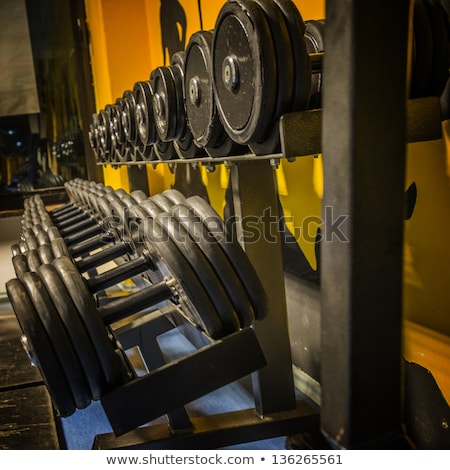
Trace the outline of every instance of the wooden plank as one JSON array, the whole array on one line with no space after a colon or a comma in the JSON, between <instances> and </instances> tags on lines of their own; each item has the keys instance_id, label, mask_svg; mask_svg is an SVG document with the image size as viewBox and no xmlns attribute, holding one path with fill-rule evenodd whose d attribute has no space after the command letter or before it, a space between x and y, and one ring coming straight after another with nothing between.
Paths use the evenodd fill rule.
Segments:
<instances>
[{"instance_id":1,"label":"wooden plank","mask_svg":"<svg viewBox=\"0 0 450 470\"><path fill-rule=\"evenodd\" d=\"M59 449L57 429L53 413L53 409L49 395L44 385L20 389L0 392L0 449L5 450L9 449L14 450L44 450Z\"/></svg>"}]
</instances>

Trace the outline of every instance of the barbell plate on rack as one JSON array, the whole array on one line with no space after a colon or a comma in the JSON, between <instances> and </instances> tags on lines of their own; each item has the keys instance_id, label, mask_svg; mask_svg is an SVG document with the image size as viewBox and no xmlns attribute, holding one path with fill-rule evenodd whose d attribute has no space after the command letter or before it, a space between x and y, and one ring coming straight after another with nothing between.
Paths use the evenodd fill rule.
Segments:
<instances>
[{"instance_id":1,"label":"barbell plate on rack","mask_svg":"<svg viewBox=\"0 0 450 470\"><path fill-rule=\"evenodd\" d=\"M273 126L272 118L277 98L277 79L276 54L268 22L260 6L254 2L246 0L232 0L225 3L220 12L216 21L211 53L213 70L213 81L216 104L225 129L232 140L243 145L261 140Z\"/></svg>"},{"instance_id":2,"label":"barbell plate on rack","mask_svg":"<svg viewBox=\"0 0 450 470\"><path fill-rule=\"evenodd\" d=\"M47 264L40 267L38 273L48 292L55 306L68 335L79 360L89 386L91 396L93 400L99 400L106 387L105 377L103 373L97 356L91 341L87 334L86 329L66 288L53 265Z\"/></svg>"},{"instance_id":3,"label":"barbell plate on rack","mask_svg":"<svg viewBox=\"0 0 450 470\"><path fill-rule=\"evenodd\" d=\"M131 90L125 90L123 94L121 114L122 128L128 142L132 145L136 145L139 138L135 119L136 115L136 107L135 96Z\"/></svg>"},{"instance_id":4,"label":"barbell plate on rack","mask_svg":"<svg viewBox=\"0 0 450 470\"><path fill-rule=\"evenodd\" d=\"M255 270L247 256L237 241L230 240L225 230L224 222L207 202L199 196L193 196L186 199L186 205L193 210L194 214L199 217L224 251L240 279L251 301L256 319L263 319L267 314L267 307L266 294Z\"/></svg>"},{"instance_id":5,"label":"barbell plate on rack","mask_svg":"<svg viewBox=\"0 0 450 470\"><path fill-rule=\"evenodd\" d=\"M431 96L441 96L444 90L449 77L450 57L449 33L450 29L448 16L442 5L436 0L426 0L424 3L427 10L431 26L433 42L432 66L430 80L428 86L428 94Z\"/></svg>"},{"instance_id":6,"label":"barbell plate on rack","mask_svg":"<svg viewBox=\"0 0 450 470\"><path fill-rule=\"evenodd\" d=\"M112 387L118 385L123 382L123 372L122 363L115 351L113 344L109 337L107 330L97 312L95 303L90 293L84 280L75 267L69 258L62 257L54 260L52 264L56 269L81 317L93 345L100 364L105 376L107 384Z\"/></svg>"},{"instance_id":7,"label":"barbell plate on rack","mask_svg":"<svg viewBox=\"0 0 450 470\"><path fill-rule=\"evenodd\" d=\"M307 54L319 53L324 51L324 32L325 24L324 20L309 20L304 24L306 25L304 38ZM311 76L310 98L309 103L309 109L317 109L321 108L322 73L316 73Z\"/></svg>"},{"instance_id":8,"label":"barbell plate on rack","mask_svg":"<svg viewBox=\"0 0 450 470\"><path fill-rule=\"evenodd\" d=\"M242 328L253 324L255 319L254 313L248 296L230 262L217 242L204 225L185 204L177 204L172 207L170 212L186 230L202 251L217 275L233 305L235 311L239 319L239 323Z\"/></svg>"},{"instance_id":9,"label":"barbell plate on rack","mask_svg":"<svg viewBox=\"0 0 450 470\"><path fill-rule=\"evenodd\" d=\"M413 26L415 41L415 60L411 83L411 97L414 98L428 96L428 85L430 81L432 67L433 53L433 39L430 20L423 0L414 0Z\"/></svg>"},{"instance_id":10,"label":"barbell plate on rack","mask_svg":"<svg viewBox=\"0 0 450 470\"><path fill-rule=\"evenodd\" d=\"M153 117L155 122L157 133L162 141L169 141L174 139L177 133L177 100L174 79L168 67L157 67L152 73L153 105Z\"/></svg>"},{"instance_id":11,"label":"barbell plate on rack","mask_svg":"<svg viewBox=\"0 0 450 470\"><path fill-rule=\"evenodd\" d=\"M210 31L199 31L192 35L186 48L185 58L184 85L186 99L185 102L188 124L193 135L195 144L200 147L206 148L215 146L219 143L223 142L224 129L218 115L214 97L211 70L211 46L214 34Z\"/></svg>"},{"instance_id":12,"label":"barbell plate on rack","mask_svg":"<svg viewBox=\"0 0 450 470\"><path fill-rule=\"evenodd\" d=\"M39 317L47 333L50 343L53 347L72 393L75 403L77 409L87 408L91 401L90 393L85 376L83 372L78 358L75 353L66 331L56 310L47 290L37 273L28 272L23 276L22 281L25 287Z\"/></svg>"},{"instance_id":13,"label":"barbell plate on rack","mask_svg":"<svg viewBox=\"0 0 450 470\"><path fill-rule=\"evenodd\" d=\"M229 334L238 330L240 326L239 321L233 306L222 285L207 259L197 244L189 235L185 228L181 225L177 219L167 212L161 212L154 220L157 225L168 235L171 241L175 244L186 261L190 266L203 287L216 311L222 325L222 334ZM198 313L202 316L202 310Z\"/></svg>"},{"instance_id":14,"label":"barbell plate on rack","mask_svg":"<svg viewBox=\"0 0 450 470\"><path fill-rule=\"evenodd\" d=\"M260 6L264 13L268 22L274 46L276 58L277 76L277 97L275 106L273 110L272 121L273 124L266 135L259 141L253 142L249 145L252 151L257 155L276 153L280 153L280 138L278 122L281 116L285 113L291 110L292 103L294 96L294 84L295 80L292 48L289 34L284 17L281 11L272 0L253 0Z\"/></svg>"},{"instance_id":15,"label":"barbell plate on rack","mask_svg":"<svg viewBox=\"0 0 450 470\"><path fill-rule=\"evenodd\" d=\"M274 0L274 2L280 9L284 17L290 38L291 42L294 64L294 96L292 102L292 111L302 111L308 108L311 86L311 63L306 48L304 36L306 26L299 10L291 0Z\"/></svg>"},{"instance_id":16,"label":"barbell plate on rack","mask_svg":"<svg viewBox=\"0 0 450 470\"><path fill-rule=\"evenodd\" d=\"M149 81L142 81L140 82L136 82L134 86L133 91L135 98L135 120L137 128L137 132L141 143L145 146L149 146L157 141L157 134L153 111L153 92L151 84Z\"/></svg>"},{"instance_id":17,"label":"barbell plate on rack","mask_svg":"<svg viewBox=\"0 0 450 470\"><path fill-rule=\"evenodd\" d=\"M158 141L158 142L154 144L154 150L155 154L159 160L165 161L174 159L178 156L176 152L172 141L165 142L163 141Z\"/></svg>"},{"instance_id":18,"label":"barbell plate on rack","mask_svg":"<svg viewBox=\"0 0 450 470\"><path fill-rule=\"evenodd\" d=\"M39 318L31 300L22 282L17 279L11 279L6 284L7 294L26 340L26 346L30 355L30 359L36 364L40 371L44 382L49 390L55 409L60 416L65 417L72 415L76 408L73 396L54 350L50 343L46 332Z\"/></svg>"}]
</instances>

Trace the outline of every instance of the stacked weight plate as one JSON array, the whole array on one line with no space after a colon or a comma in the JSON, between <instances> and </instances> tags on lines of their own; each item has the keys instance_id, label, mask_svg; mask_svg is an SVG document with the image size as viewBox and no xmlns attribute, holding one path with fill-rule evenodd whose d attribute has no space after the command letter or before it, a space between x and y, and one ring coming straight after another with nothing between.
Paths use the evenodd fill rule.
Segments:
<instances>
[{"instance_id":1,"label":"stacked weight plate","mask_svg":"<svg viewBox=\"0 0 450 470\"><path fill-rule=\"evenodd\" d=\"M291 0L229 0L221 8L213 31L198 31L191 36L185 50L174 54L170 66L153 69L148 81L135 83L132 92L128 91L111 107L120 109L124 132L114 132L117 111L106 108L93 116L90 135L99 163L135 160L168 160L176 158L226 157L251 152L257 155L266 155L280 152L279 120L283 114L321 107L322 62L325 46L324 40L326 25L324 20L303 21L302 15ZM414 0L413 40L410 73L410 98L442 95L449 77L449 17L438 0ZM448 114L448 105L444 103L443 112Z\"/></svg>"},{"instance_id":2,"label":"stacked weight plate","mask_svg":"<svg viewBox=\"0 0 450 470\"><path fill-rule=\"evenodd\" d=\"M198 197L185 198L179 191L169 190L150 198L138 191L132 194L80 180L75 180L65 185L72 202L57 210L48 213L38 196L26 200L20 241L12 246L13 262L17 277L7 282L7 293L23 332L23 342L32 360L39 368L59 414L66 417L126 383L136 380L135 374L114 332L113 323L150 310L161 304L173 306L178 315L212 341L228 336L250 326L266 314L265 295L255 271L237 242L228 238L222 220L206 201ZM131 278L138 287L131 293L100 302L109 289Z\"/></svg>"}]
</instances>

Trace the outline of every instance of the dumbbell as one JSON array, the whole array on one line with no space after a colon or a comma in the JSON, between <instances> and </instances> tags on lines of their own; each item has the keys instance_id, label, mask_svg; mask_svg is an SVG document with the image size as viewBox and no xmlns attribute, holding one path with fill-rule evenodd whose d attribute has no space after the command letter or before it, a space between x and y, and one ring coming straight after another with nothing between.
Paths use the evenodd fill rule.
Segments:
<instances>
[{"instance_id":1,"label":"dumbbell","mask_svg":"<svg viewBox=\"0 0 450 470\"><path fill-rule=\"evenodd\" d=\"M232 139L241 144L247 144L255 154L275 153L280 150L278 121L283 114L308 109L310 100L312 74L322 73L322 63L320 22L305 25L300 13L291 0L229 0L223 6L216 21L211 53L213 86L219 115L227 132ZM415 0L414 28L415 48L413 59L411 97L441 95L449 76L448 37L448 16L440 5L433 0ZM314 78L311 106L317 106L317 88L320 76Z\"/></svg>"},{"instance_id":2,"label":"dumbbell","mask_svg":"<svg viewBox=\"0 0 450 470\"><path fill-rule=\"evenodd\" d=\"M31 271L37 271L40 265L50 263L55 257L65 256L70 258L80 272L84 272L124 256L133 257L131 261L125 261L127 268L123 265L108 272L103 275L91 278L88 282L97 289L102 290L129 277L123 278L121 273L129 272L130 277L136 275L153 268L146 255L139 250L137 246L140 242L137 235L130 233L122 227L128 222L122 219L121 227L116 234L116 242L98 252L80 259L72 259L69 248L62 238L56 238L25 253L17 253L12 259L17 278L21 278L24 272ZM151 197L152 203L162 210L167 210L175 203L185 202L184 196L176 190L166 190L161 194ZM116 191L120 196L119 200L123 201L123 206L116 203L111 204L116 207L115 215L121 215L121 211L126 208L130 209L139 202L144 203L147 198L142 191L136 191L133 197L121 191Z\"/></svg>"},{"instance_id":3,"label":"dumbbell","mask_svg":"<svg viewBox=\"0 0 450 470\"><path fill-rule=\"evenodd\" d=\"M246 147L236 144L226 133L217 111L216 102L213 91L211 53L213 35L212 31L199 31L192 35L186 47L184 63L184 89L186 114L189 127L193 136L195 145L204 149L210 157L221 157L242 154L248 151ZM240 113L236 108L235 112Z\"/></svg>"},{"instance_id":4,"label":"dumbbell","mask_svg":"<svg viewBox=\"0 0 450 470\"><path fill-rule=\"evenodd\" d=\"M174 243L172 230L176 225L173 218L161 212L155 219L151 217L145 218L153 259L163 277L160 282L127 297L112 301L97 309L86 283L68 258L59 258L50 265L41 265L36 279L36 274L28 273L23 281L12 280L7 283L7 292L23 330L28 339L31 351L42 371L57 408L62 415L69 415L77 405L72 402L67 403L67 390L61 390L62 376L67 378L65 364L57 369L56 364L63 360L63 356L54 354L56 346L53 342L58 342L60 347L67 347L64 337L42 334L42 318L47 311L35 298L50 296L58 317L70 338L70 342L89 382L89 390L81 390L78 402L84 404L91 398L101 397L110 387L116 386L124 380L130 380L130 374L125 360L119 361L114 351L116 346L111 340L111 336L104 325L167 299L178 304L187 320L208 333L209 337L218 338L240 326L235 317L228 319L226 326L216 311L217 303L212 304L209 293L194 272L195 268L191 262L179 250L183 242ZM242 258L238 263L247 262L244 271L240 270L238 275L245 273L247 285L253 283L258 289L259 300L262 310L258 311L258 315L264 315L263 292L256 275L242 251ZM217 236L220 226L215 219L217 215L209 220L200 219L204 226L213 224ZM100 366L86 371L86 363ZM142 217L142 208L137 207L138 215ZM42 345L42 338L50 344ZM80 318L84 330L79 328ZM220 238L225 241L223 232ZM236 242L234 248L239 249Z\"/></svg>"}]
</instances>

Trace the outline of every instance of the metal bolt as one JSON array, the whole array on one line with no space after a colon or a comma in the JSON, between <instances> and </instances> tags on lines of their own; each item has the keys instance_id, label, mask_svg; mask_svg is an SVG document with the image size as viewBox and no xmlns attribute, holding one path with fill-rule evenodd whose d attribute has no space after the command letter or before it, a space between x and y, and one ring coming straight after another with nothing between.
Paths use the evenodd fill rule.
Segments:
<instances>
[{"instance_id":1,"label":"metal bolt","mask_svg":"<svg viewBox=\"0 0 450 470\"><path fill-rule=\"evenodd\" d=\"M199 80L198 76L197 76L190 78L189 87L189 92L190 102L194 105L199 106L201 97Z\"/></svg>"},{"instance_id":2,"label":"metal bolt","mask_svg":"<svg viewBox=\"0 0 450 470\"><path fill-rule=\"evenodd\" d=\"M270 160L270 164L274 170L278 169L280 163L279 159L275 158L271 158Z\"/></svg>"},{"instance_id":3,"label":"metal bolt","mask_svg":"<svg viewBox=\"0 0 450 470\"><path fill-rule=\"evenodd\" d=\"M237 59L235 56L227 56L224 60L222 67L222 79L226 88L231 91L235 91L239 86L239 71Z\"/></svg>"}]
</instances>

